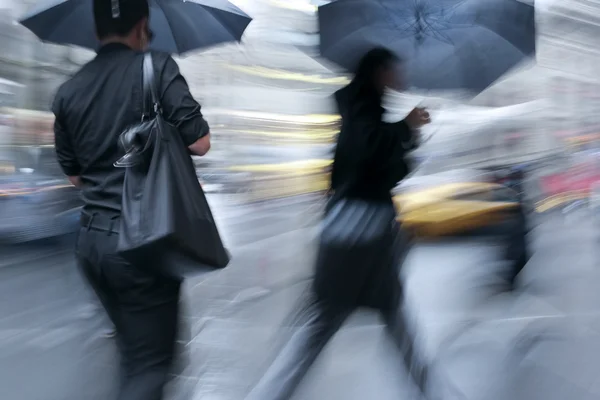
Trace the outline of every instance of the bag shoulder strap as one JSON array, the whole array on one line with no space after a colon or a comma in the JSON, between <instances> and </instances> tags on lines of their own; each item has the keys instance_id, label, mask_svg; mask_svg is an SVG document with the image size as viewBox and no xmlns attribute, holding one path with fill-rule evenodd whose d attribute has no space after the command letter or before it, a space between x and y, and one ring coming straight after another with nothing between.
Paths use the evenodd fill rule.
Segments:
<instances>
[{"instance_id":1,"label":"bag shoulder strap","mask_svg":"<svg viewBox=\"0 0 600 400\"><path fill-rule=\"evenodd\" d=\"M153 62L152 53L148 52L144 54L142 74L143 82L143 96L144 100L143 115L144 119L151 117L152 115L159 114L162 112L159 99Z\"/></svg>"}]
</instances>

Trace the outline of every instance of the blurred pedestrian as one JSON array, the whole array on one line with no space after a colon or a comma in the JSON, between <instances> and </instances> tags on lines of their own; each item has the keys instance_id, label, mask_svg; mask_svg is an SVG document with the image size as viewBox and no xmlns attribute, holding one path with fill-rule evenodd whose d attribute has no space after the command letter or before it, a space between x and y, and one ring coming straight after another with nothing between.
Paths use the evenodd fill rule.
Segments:
<instances>
[{"instance_id":1,"label":"blurred pedestrian","mask_svg":"<svg viewBox=\"0 0 600 400\"><path fill-rule=\"evenodd\" d=\"M520 277L522 272L531 258L531 253L528 242L529 226L527 215L526 206L519 195L520 202L519 206L507 219L507 224L509 228L507 234L507 246L505 252L505 258L509 263L509 267L504 273L509 290L517 290L520 286Z\"/></svg>"},{"instance_id":2,"label":"blurred pedestrian","mask_svg":"<svg viewBox=\"0 0 600 400\"><path fill-rule=\"evenodd\" d=\"M172 367L179 319L180 281L157 275L151 258L132 264L118 254L117 247L125 170L112 165L125 154L118 144L119 137L123 131L141 121L144 102L142 86L142 61L152 35L148 27L149 11L147 0L93 0L93 8L96 31L101 44L96 57L59 88L53 103L55 144L59 165L72 183L81 189L84 203L76 252L81 270L97 294L116 329L123 371L118 400L160 400ZM174 60L166 54L152 53L163 117L177 127L190 151L202 157L210 147L209 128Z\"/></svg>"},{"instance_id":3,"label":"blurred pedestrian","mask_svg":"<svg viewBox=\"0 0 600 400\"><path fill-rule=\"evenodd\" d=\"M403 295L399 277L401 264L406 251L406 244L396 217L391 191L410 171L405 155L418 145L417 129L430 122L428 111L416 107L404 120L394 123L383 122L382 98L386 88L400 88L401 62L394 54L382 47L372 50L364 56L351 83L335 94L342 122L333 164L331 187L332 196L327 208L317 261L315 278L310 291L310 302L304 305L299 315L303 318L296 332L247 398L254 400L289 400L297 386L325 345L357 307L366 306L380 311L403 357L403 364L418 387L425 391L427 370L416 354L413 337L409 332L406 315L402 309Z\"/></svg>"}]
</instances>

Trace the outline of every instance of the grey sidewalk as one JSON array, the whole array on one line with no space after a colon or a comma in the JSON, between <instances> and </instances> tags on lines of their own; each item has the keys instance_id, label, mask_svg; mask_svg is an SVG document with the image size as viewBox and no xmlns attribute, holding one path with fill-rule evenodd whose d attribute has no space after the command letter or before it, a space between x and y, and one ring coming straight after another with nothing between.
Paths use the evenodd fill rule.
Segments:
<instances>
[{"instance_id":1,"label":"grey sidewalk","mask_svg":"<svg viewBox=\"0 0 600 400\"><path fill-rule=\"evenodd\" d=\"M417 321L425 350L441 374L435 377L446 399L527 400L534 399L555 400L600 398L600 383L596 376L600 366L597 355L600 345L600 322L597 291L600 275L595 268L595 231L585 219L566 227L560 219L550 219L536 230L536 252L524 276L528 286L521 296L491 295L488 286L496 268L501 268L494 244L484 240L420 245L410 255L406 269L409 303ZM277 350L286 318L308 285L314 254L314 230L307 226L304 207L285 205L275 210L264 207L218 211L224 234L235 245L233 262L228 269L186 283L185 321L190 330L189 365L174 382L172 400L240 400ZM99 319L83 314L86 299L75 272L69 248L29 260L22 254L14 255L12 265L4 256L0 274L0 386L3 400L108 400L116 385L117 357L111 340L100 337ZM370 398L381 400L406 398L408 388L392 345L384 334L382 323L367 309L354 315L323 353L295 399L355 400ZM40 254L32 249L26 255Z\"/></svg>"}]
</instances>

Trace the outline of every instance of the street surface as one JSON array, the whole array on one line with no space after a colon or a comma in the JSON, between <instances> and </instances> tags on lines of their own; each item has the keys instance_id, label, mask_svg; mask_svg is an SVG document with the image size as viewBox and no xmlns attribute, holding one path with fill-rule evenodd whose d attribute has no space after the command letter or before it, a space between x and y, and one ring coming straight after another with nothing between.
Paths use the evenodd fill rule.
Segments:
<instances>
[{"instance_id":1,"label":"street surface","mask_svg":"<svg viewBox=\"0 0 600 400\"><path fill-rule=\"evenodd\" d=\"M404 271L408 306L422 340L423 351L434 366L433 383L441 399L456 400L567 400L588 400L600 398L600 312L600 272L595 267L600 232L587 215L573 215L566 219L559 214L544 219L533 231L535 254L523 275L523 290L516 295L498 293L499 247L492 239L458 239L418 244L409 255ZM314 198L306 197L252 205L238 205L225 198L211 197L211 205L234 259L228 269L188 280L184 300L185 314L182 344L189 356L182 362L172 386L170 400L241 400L266 366L293 327L287 326L288 317L310 283L319 209ZM113 340L101 336L106 322L76 273L71 243L3 249L0 264L0 399L5 400L109 400L117 385L118 363ZM353 316L325 350L293 400L407 399L411 391L391 341L385 336L382 323L374 312L362 310Z\"/></svg>"}]
</instances>

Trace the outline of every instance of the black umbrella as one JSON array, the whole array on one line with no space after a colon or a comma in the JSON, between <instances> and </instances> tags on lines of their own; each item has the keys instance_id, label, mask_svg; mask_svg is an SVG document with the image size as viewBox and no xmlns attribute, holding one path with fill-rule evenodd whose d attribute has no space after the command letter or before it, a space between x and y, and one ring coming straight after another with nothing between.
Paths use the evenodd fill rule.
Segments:
<instances>
[{"instance_id":1,"label":"black umbrella","mask_svg":"<svg viewBox=\"0 0 600 400\"><path fill-rule=\"evenodd\" d=\"M406 61L406 73L409 86L425 89L463 89L480 92L513 67L524 59L535 54L535 26L533 6L514 0L338 0L329 4L319 7L320 51L322 56L351 71L355 68L358 61L367 51L376 46L388 47Z\"/></svg>"},{"instance_id":2,"label":"black umbrella","mask_svg":"<svg viewBox=\"0 0 600 400\"><path fill-rule=\"evenodd\" d=\"M238 8L225 0L149 0L150 10L150 28L154 34L150 49L179 54L228 42L238 41L252 19ZM93 0L54 0L45 2L38 6L19 22L44 41L57 44L71 44L95 50L99 47L94 28ZM118 7L119 1L113 0Z\"/></svg>"}]
</instances>

